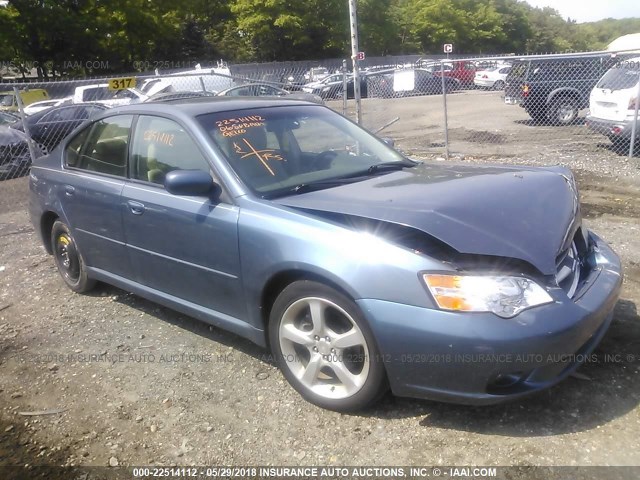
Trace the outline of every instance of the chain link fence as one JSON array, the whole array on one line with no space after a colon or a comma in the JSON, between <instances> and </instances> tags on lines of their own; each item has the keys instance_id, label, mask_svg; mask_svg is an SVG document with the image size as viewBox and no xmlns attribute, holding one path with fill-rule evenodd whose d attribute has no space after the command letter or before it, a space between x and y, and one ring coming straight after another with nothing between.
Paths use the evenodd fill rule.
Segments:
<instances>
[{"instance_id":1,"label":"chain link fence","mask_svg":"<svg viewBox=\"0 0 640 480\"><path fill-rule=\"evenodd\" d=\"M413 57L384 59L362 66L360 82L363 126L380 136L393 138L399 148L410 154L425 154L447 158L451 155L512 156L595 146L632 157L638 155L638 112L640 92L640 52L598 52L581 54L468 58L433 58ZM354 82L345 60L323 62L302 62L224 66L181 72L155 73L126 77L4 84L0 87L0 180L26 175L33 160L52 150L75 128L108 108L138 102L166 102L181 97L238 96L285 96L323 103L355 120Z\"/></svg>"}]
</instances>

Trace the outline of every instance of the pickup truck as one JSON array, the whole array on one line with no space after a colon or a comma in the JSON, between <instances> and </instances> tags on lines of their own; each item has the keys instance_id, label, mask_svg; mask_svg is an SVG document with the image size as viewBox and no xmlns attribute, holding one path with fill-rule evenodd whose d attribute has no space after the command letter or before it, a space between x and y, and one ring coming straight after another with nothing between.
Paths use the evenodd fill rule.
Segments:
<instances>
[{"instance_id":1,"label":"pickup truck","mask_svg":"<svg viewBox=\"0 0 640 480\"><path fill-rule=\"evenodd\" d=\"M26 106L38 101L48 100L49 96L46 90L42 89L24 89L19 92L23 105ZM18 102L14 90L9 90L0 92L0 110L4 111L17 112L18 110Z\"/></svg>"}]
</instances>

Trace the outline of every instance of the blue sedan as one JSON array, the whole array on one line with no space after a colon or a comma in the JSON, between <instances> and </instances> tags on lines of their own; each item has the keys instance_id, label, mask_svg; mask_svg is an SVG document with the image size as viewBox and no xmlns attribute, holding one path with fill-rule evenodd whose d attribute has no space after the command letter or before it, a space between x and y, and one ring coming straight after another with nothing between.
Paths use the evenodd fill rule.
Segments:
<instances>
[{"instance_id":1,"label":"blue sedan","mask_svg":"<svg viewBox=\"0 0 640 480\"><path fill-rule=\"evenodd\" d=\"M30 176L32 222L66 283L74 292L86 292L101 280L269 347L285 378L307 400L328 409L347 411L368 407L390 389L397 395L471 404L489 404L517 398L552 386L573 372L598 344L609 326L623 279L619 259L606 243L582 225L577 189L572 174L565 168L435 165L410 160L370 133L324 106L284 99L199 98L127 106L109 110L73 132L53 151L33 164Z\"/></svg>"}]
</instances>

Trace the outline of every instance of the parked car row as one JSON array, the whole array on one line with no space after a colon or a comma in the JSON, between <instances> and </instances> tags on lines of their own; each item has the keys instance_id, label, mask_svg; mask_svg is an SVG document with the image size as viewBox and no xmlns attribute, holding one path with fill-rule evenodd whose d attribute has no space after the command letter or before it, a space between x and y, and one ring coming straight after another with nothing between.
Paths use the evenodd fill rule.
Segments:
<instances>
[{"instance_id":1,"label":"parked car row","mask_svg":"<svg viewBox=\"0 0 640 480\"><path fill-rule=\"evenodd\" d=\"M415 69L399 69L395 70L390 73L373 75L368 78L368 92L370 96L386 98L417 95L441 94L443 91L443 82L445 91L449 92L453 92L461 88L461 83L458 79L447 76L442 77L426 69L417 68Z\"/></svg>"},{"instance_id":2,"label":"parked car row","mask_svg":"<svg viewBox=\"0 0 640 480\"><path fill-rule=\"evenodd\" d=\"M30 104L29 114L24 121L14 112L0 110L0 124L4 125L0 130L0 179L13 178L27 173L31 162L31 157L25 131L30 134L36 156L43 155L53 150L60 142L80 125L106 109L135 103L166 102L182 98L190 98L204 96L226 96L230 97L253 96L287 97L293 100L302 100L322 104L322 98L312 93L300 92L292 93L269 84L261 83L252 83L231 87L218 92L191 90L176 91L175 89L183 79L175 76L171 81L162 83L163 88L152 95L148 95L135 88L113 91L108 88L108 83L78 86L71 97L34 102ZM43 96L40 92L38 96L21 95L24 101ZM154 91L153 86L159 83L152 83L147 92ZM13 105L14 97L5 103Z\"/></svg>"}]
</instances>

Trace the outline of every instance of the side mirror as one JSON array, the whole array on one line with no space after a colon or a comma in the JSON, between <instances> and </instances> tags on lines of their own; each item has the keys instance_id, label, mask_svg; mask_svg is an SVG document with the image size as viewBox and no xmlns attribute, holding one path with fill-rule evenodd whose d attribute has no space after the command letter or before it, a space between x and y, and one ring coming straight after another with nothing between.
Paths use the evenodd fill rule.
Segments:
<instances>
[{"instance_id":1,"label":"side mirror","mask_svg":"<svg viewBox=\"0 0 640 480\"><path fill-rule=\"evenodd\" d=\"M208 172L200 170L175 170L166 174L164 185L166 190L171 194L185 196L209 196L215 190L220 188L215 183Z\"/></svg>"},{"instance_id":2,"label":"side mirror","mask_svg":"<svg viewBox=\"0 0 640 480\"><path fill-rule=\"evenodd\" d=\"M395 145L395 139L386 137L381 139L384 143L393 148Z\"/></svg>"}]
</instances>

